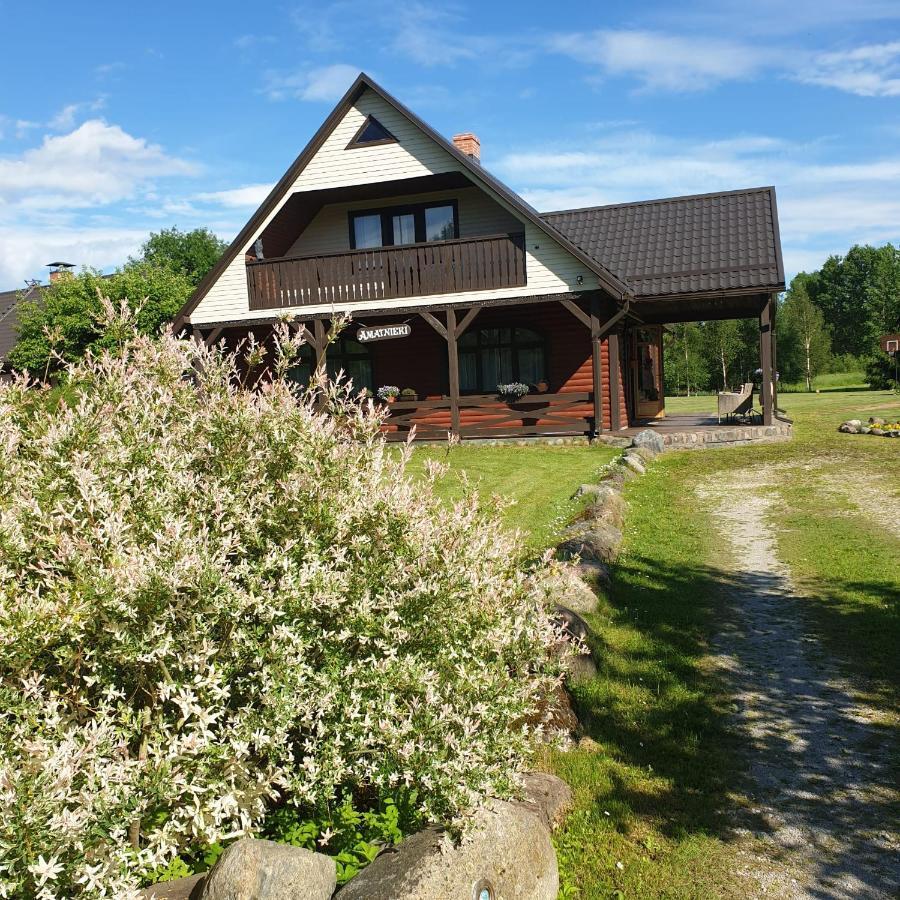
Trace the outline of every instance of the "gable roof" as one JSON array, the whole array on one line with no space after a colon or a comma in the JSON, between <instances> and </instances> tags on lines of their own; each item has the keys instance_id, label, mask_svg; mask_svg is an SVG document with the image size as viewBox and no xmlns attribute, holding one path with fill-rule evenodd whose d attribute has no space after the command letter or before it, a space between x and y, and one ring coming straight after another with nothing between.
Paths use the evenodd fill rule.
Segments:
<instances>
[{"instance_id":1,"label":"gable roof","mask_svg":"<svg viewBox=\"0 0 900 900\"><path fill-rule=\"evenodd\" d=\"M542 217L593 258L600 259L631 288L636 299L718 291L747 291L772 292L784 289L785 284L774 187L764 187L545 213Z\"/></svg>"},{"instance_id":2,"label":"gable roof","mask_svg":"<svg viewBox=\"0 0 900 900\"><path fill-rule=\"evenodd\" d=\"M217 263L201 282L175 319L174 325L176 332L183 326L191 314L219 277L259 230L266 219L285 198L296 180L313 158L318 150L365 90L370 90L381 98L457 161L471 180L486 187L498 195L520 215L574 256L596 275L604 289L617 300L632 296L629 288L602 263L579 247L542 217L520 197L452 144L365 74L361 73L348 90L301 153L278 182Z\"/></svg>"}]
</instances>

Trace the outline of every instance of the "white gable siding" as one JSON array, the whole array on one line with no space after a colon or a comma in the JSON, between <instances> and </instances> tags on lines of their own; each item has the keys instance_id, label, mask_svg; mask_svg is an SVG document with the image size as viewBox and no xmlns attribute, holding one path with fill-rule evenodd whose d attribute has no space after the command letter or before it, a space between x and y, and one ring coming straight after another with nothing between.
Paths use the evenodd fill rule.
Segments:
<instances>
[{"instance_id":1,"label":"white gable siding","mask_svg":"<svg viewBox=\"0 0 900 900\"><path fill-rule=\"evenodd\" d=\"M212 286L189 317L193 324L271 317L273 310L249 311L244 255L292 193L380 182L462 170L462 165L377 95L367 89L334 130L280 202ZM450 302L476 302L488 299L594 289L599 285L594 273L534 225L527 223L514 228L509 224L521 221L512 209L499 197L488 191L484 201L466 201L475 235L513 230L525 230L527 286L440 297ZM354 204L335 204L323 209L307 230L309 243L302 250L292 248L293 253L324 252L323 246L332 242L335 250L348 248L346 211ZM398 139L398 143L345 149L368 114L373 114ZM435 303L435 295L419 298L342 305L341 309L374 309ZM434 197L459 196L461 236L464 236L463 196L481 188L467 188L456 191L435 192ZM304 307L295 311L330 313L332 306ZM303 235L294 246L303 247ZM378 206L378 202L366 202L365 206ZM578 275L583 278L583 284L577 284ZM343 222L338 212L343 207Z\"/></svg>"}]
</instances>

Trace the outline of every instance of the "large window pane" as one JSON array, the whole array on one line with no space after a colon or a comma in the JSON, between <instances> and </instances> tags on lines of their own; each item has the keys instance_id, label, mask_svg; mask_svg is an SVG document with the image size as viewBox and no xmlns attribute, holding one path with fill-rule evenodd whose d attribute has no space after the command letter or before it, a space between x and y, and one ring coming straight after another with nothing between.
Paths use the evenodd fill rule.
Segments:
<instances>
[{"instance_id":1,"label":"large window pane","mask_svg":"<svg viewBox=\"0 0 900 900\"><path fill-rule=\"evenodd\" d=\"M518 380L529 385L535 385L544 380L544 358L543 349L539 347L524 347L518 349Z\"/></svg>"},{"instance_id":2,"label":"large window pane","mask_svg":"<svg viewBox=\"0 0 900 900\"><path fill-rule=\"evenodd\" d=\"M355 247L359 249L383 246L381 223L381 215L360 215L353 218L354 235Z\"/></svg>"},{"instance_id":3,"label":"large window pane","mask_svg":"<svg viewBox=\"0 0 900 900\"><path fill-rule=\"evenodd\" d=\"M454 209L452 205L431 207L425 209L425 241L434 241L449 240L455 238L455 230Z\"/></svg>"},{"instance_id":4,"label":"large window pane","mask_svg":"<svg viewBox=\"0 0 900 900\"><path fill-rule=\"evenodd\" d=\"M460 389L462 391L477 391L479 388L477 374L477 354L474 352L460 352L458 356Z\"/></svg>"},{"instance_id":5,"label":"large window pane","mask_svg":"<svg viewBox=\"0 0 900 900\"><path fill-rule=\"evenodd\" d=\"M393 234L393 241L394 245L415 243L415 216L412 212L407 214L395 215L392 218Z\"/></svg>"}]
</instances>

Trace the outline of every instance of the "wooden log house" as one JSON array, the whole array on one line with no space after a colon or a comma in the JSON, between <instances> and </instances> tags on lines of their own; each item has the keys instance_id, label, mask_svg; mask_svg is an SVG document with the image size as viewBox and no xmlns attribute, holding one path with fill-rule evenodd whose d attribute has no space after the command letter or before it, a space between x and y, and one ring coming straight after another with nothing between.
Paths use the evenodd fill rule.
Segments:
<instances>
[{"instance_id":1,"label":"wooden log house","mask_svg":"<svg viewBox=\"0 0 900 900\"><path fill-rule=\"evenodd\" d=\"M589 435L620 430L664 415L662 325L675 322L754 317L759 318L763 422L774 421L774 297L785 287L774 188L766 187L540 214L481 166L479 141L471 132L447 140L362 73L179 313L175 327L191 329L198 339L236 344L250 332L263 340L278 320L288 314L309 337L309 353L295 373L302 381L319 361L332 373L343 371L361 389L393 384L416 395L393 403L385 428L388 439L406 439L414 425L417 438L442 438L450 431L464 438L540 435ZM335 312L350 313L351 323L335 343L324 346L328 325ZM529 386L524 397L500 395L498 386L512 381Z\"/></svg>"}]
</instances>

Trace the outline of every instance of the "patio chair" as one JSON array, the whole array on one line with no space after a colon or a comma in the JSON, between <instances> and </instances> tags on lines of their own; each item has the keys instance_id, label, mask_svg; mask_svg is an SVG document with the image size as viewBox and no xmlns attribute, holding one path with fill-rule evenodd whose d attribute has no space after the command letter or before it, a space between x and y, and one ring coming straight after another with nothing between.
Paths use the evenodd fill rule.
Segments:
<instances>
[{"instance_id":1,"label":"patio chair","mask_svg":"<svg viewBox=\"0 0 900 900\"><path fill-rule=\"evenodd\" d=\"M718 420L720 424L723 417L727 419L733 419L737 416L743 416L752 414L754 390L753 382L744 384L738 392L721 392L717 394L718 406Z\"/></svg>"}]
</instances>

